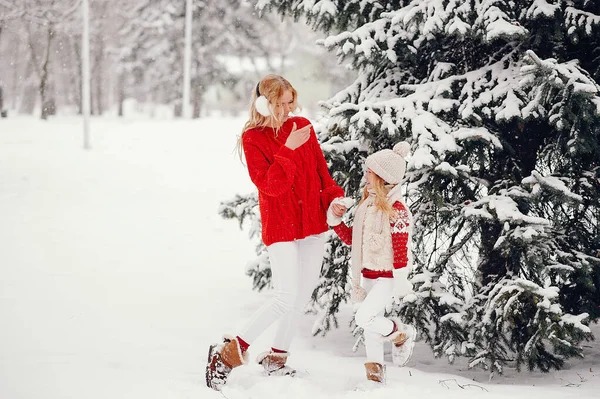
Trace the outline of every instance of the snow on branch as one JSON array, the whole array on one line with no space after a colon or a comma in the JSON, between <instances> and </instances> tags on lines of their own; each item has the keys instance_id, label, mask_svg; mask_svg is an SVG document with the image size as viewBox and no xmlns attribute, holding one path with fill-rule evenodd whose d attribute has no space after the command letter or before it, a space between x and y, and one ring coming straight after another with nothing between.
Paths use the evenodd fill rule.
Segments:
<instances>
[{"instance_id":1,"label":"snow on branch","mask_svg":"<svg viewBox=\"0 0 600 399\"><path fill-rule=\"evenodd\" d=\"M545 288L540 286L529 280L521 278L506 278L495 285L489 295L488 301L486 305L486 311L483 318L484 324L490 324L494 322L496 311L498 309L502 309L504 319L509 318L514 311L514 307L519 305L521 302L520 296L525 293L532 295L536 298L537 307L542 309L547 313L561 314L560 306L554 302L559 296L559 288L551 286ZM504 303L503 307L499 303Z\"/></svg>"},{"instance_id":2,"label":"snow on branch","mask_svg":"<svg viewBox=\"0 0 600 399\"><path fill-rule=\"evenodd\" d=\"M529 19L536 19L542 17L546 18L550 18L554 17L557 12L560 11L560 4L550 4L545 0L534 0L532 4L527 11L526 16Z\"/></svg>"},{"instance_id":3,"label":"snow on branch","mask_svg":"<svg viewBox=\"0 0 600 399\"><path fill-rule=\"evenodd\" d=\"M521 67L522 78L519 84L523 91L529 91L529 101L522 110L524 118L543 116L547 117L550 124L560 131L570 131L572 124L566 116L570 114L574 100L589 102L593 107L599 110L600 94L600 87L586 71L579 67L577 60L560 63L554 59L540 59L533 51L527 50L525 60L529 63Z\"/></svg>"},{"instance_id":4,"label":"snow on branch","mask_svg":"<svg viewBox=\"0 0 600 399\"><path fill-rule=\"evenodd\" d=\"M465 206L462 211L467 216L485 216L494 215L501 222L511 222L517 225L524 224L546 226L551 223L543 218L525 215L519 211L517 203L513 199L503 195L489 195L480 200L471 203Z\"/></svg>"},{"instance_id":5,"label":"snow on branch","mask_svg":"<svg viewBox=\"0 0 600 399\"><path fill-rule=\"evenodd\" d=\"M524 65L521 69L521 73L526 76L533 74L541 75L543 82L558 87L570 85L576 93L581 93L588 96L600 94L600 86L585 71L578 67L577 60L563 63L560 63L556 60L551 58L543 60L539 58L535 52L531 50L527 50L526 55L534 64ZM531 78L522 80L522 86L526 86L535 85L535 83Z\"/></svg>"},{"instance_id":6,"label":"snow on branch","mask_svg":"<svg viewBox=\"0 0 600 399\"><path fill-rule=\"evenodd\" d=\"M574 315L566 313L561 316L560 325L569 324L585 333L591 333L590 328L581 322L589 318L589 316L586 312L578 315Z\"/></svg>"},{"instance_id":7,"label":"snow on branch","mask_svg":"<svg viewBox=\"0 0 600 399\"><path fill-rule=\"evenodd\" d=\"M565 9L565 14L566 24L569 28L570 35L576 29L580 29L588 35L592 35L594 27L600 26L600 16L584 11L575 8L570 6Z\"/></svg>"},{"instance_id":8,"label":"snow on branch","mask_svg":"<svg viewBox=\"0 0 600 399\"><path fill-rule=\"evenodd\" d=\"M542 187L546 189L559 194L564 197L577 202L582 202L583 200L582 196L574 193L569 189L567 187L563 180L558 177L552 176L542 176L538 171L532 171L532 174L522 180L522 184L527 184L532 186L532 193L534 194L538 192Z\"/></svg>"},{"instance_id":9,"label":"snow on branch","mask_svg":"<svg viewBox=\"0 0 600 399\"><path fill-rule=\"evenodd\" d=\"M511 18L495 4L500 2L485 1L478 4L476 12L478 16L474 24L474 28L480 29L486 32L485 38L490 42L502 38L511 39L521 37L525 37L529 32L517 22Z\"/></svg>"},{"instance_id":10,"label":"snow on branch","mask_svg":"<svg viewBox=\"0 0 600 399\"><path fill-rule=\"evenodd\" d=\"M360 149L361 147L359 140L349 140L347 141L331 141L321 144L321 147L325 153L331 152L335 152L343 154L349 153L351 151L355 149Z\"/></svg>"},{"instance_id":11,"label":"snow on branch","mask_svg":"<svg viewBox=\"0 0 600 399\"><path fill-rule=\"evenodd\" d=\"M498 138L484 127L480 127L472 128L463 127L451 133L455 139L462 141L473 140L482 140L490 142L494 147L500 150L504 148Z\"/></svg>"}]
</instances>

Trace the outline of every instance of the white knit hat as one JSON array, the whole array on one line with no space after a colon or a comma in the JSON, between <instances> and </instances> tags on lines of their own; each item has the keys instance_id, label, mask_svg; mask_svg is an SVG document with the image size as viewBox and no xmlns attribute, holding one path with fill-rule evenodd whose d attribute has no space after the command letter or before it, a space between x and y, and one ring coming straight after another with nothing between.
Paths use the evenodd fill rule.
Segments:
<instances>
[{"instance_id":1,"label":"white knit hat","mask_svg":"<svg viewBox=\"0 0 600 399\"><path fill-rule=\"evenodd\" d=\"M366 167L370 169L389 184L398 184L403 179L406 168L406 157L410 152L410 146L407 142L403 141L396 144L393 148L393 150L387 149L381 150L368 156L365 162Z\"/></svg>"}]
</instances>

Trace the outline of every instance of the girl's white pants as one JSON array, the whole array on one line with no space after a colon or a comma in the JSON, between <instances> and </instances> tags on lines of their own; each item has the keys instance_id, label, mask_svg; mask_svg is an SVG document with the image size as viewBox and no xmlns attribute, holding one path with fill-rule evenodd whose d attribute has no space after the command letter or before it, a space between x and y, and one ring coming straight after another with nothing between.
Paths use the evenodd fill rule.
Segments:
<instances>
[{"instance_id":1,"label":"girl's white pants","mask_svg":"<svg viewBox=\"0 0 600 399\"><path fill-rule=\"evenodd\" d=\"M319 279L324 255L325 234L319 234L288 242L278 242L267 247L272 273L272 280L274 287L274 297L255 312L242 331L240 337L250 344L265 330L274 322L279 319L280 323L277 330L272 347L281 350L288 351L297 328L298 321Z\"/></svg>"},{"instance_id":2,"label":"girl's white pants","mask_svg":"<svg viewBox=\"0 0 600 399\"><path fill-rule=\"evenodd\" d=\"M384 364L384 348L385 336L391 334L394 324L392 320L384 317L385 308L391 302L393 294L393 278L379 278L375 279L363 279L363 287L368 293L364 300L359 306L355 316L355 320L358 326L363 328L364 334L367 362L373 362Z\"/></svg>"}]
</instances>

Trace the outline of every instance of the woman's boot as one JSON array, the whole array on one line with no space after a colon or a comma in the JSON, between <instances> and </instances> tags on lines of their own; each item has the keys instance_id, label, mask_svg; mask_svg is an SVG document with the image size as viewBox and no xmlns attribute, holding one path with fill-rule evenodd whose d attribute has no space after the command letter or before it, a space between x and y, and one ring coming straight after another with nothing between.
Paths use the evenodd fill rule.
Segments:
<instances>
[{"instance_id":1,"label":"woman's boot","mask_svg":"<svg viewBox=\"0 0 600 399\"><path fill-rule=\"evenodd\" d=\"M290 367L285 364L289 355L289 352L280 352L268 351L260 354L257 358L257 362L264 367L264 373L270 376L274 375L279 376L286 376L284 375L295 376L296 370Z\"/></svg>"},{"instance_id":2,"label":"woman's boot","mask_svg":"<svg viewBox=\"0 0 600 399\"><path fill-rule=\"evenodd\" d=\"M229 336L225 336L223 344L214 344L209 347L208 360L206 368L206 382L207 386L215 390L219 391L226 382L229 375L234 368L246 363L247 355L243 354L239 343L236 338Z\"/></svg>"}]
</instances>

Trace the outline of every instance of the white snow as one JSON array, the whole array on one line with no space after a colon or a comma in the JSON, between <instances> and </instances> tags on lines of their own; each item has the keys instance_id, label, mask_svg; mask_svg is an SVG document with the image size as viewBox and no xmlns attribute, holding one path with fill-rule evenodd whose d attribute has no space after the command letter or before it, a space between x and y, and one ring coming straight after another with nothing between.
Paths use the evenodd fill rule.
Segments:
<instances>
[{"instance_id":1,"label":"white snow","mask_svg":"<svg viewBox=\"0 0 600 399\"><path fill-rule=\"evenodd\" d=\"M582 323L582 321L588 317L588 313L584 313L580 315L578 315L564 314L561 318L561 323L563 323L570 324L583 331L588 332L590 331L590 328Z\"/></svg>"},{"instance_id":2,"label":"white snow","mask_svg":"<svg viewBox=\"0 0 600 399\"><path fill-rule=\"evenodd\" d=\"M574 27L582 28L586 35L591 35L593 31L593 27L600 24L600 16L594 15L594 14L577 9L574 7L569 6L565 8L566 19L567 23Z\"/></svg>"},{"instance_id":3,"label":"white snow","mask_svg":"<svg viewBox=\"0 0 600 399\"><path fill-rule=\"evenodd\" d=\"M522 180L523 184L529 184L533 186L533 192L537 192L539 190L539 186L543 186L550 190L554 191L561 194L566 197L579 202L583 200L581 196L576 194L572 192L560 178L552 176L544 176L536 171L532 171L532 175Z\"/></svg>"},{"instance_id":4,"label":"white snow","mask_svg":"<svg viewBox=\"0 0 600 399\"><path fill-rule=\"evenodd\" d=\"M42 399L261 398L479 398L493 399L543 397L547 399L594 398L600 388L600 349L597 343L584 343L585 359L570 359L565 370L543 374L516 371L509 367L490 381L487 372L467 369L467 359L458 358L453 366L444 359L434 359L427 344L418 341L413 358L404 369L388 365L388 386L369 392L356 392L352 388L364 380L364 347L351 351L355 340L350 331L351 305L344 306L339 316L340 328L323 337L310 336L316 315L305 315L291 350L290 364L300 369L300 377L264 377L256 363L234 370L223 395L203 386L207 347L226 333L234 334L270 294L251 291L251 281L244 273L247 263L255 259L253 244L235 221L223 220L217 213L220 201L255 190L233 148L244 120L215 118L193 121L92 119L91 132L92 151L82 150L82 120L74 117L54 118L46 122L27 117L0 119L0 394L3 399ZM272 327L250 348L250 359L268 347L274 332ZM580 319L563 317L563 322L580 325ZM598 326L591 326L598 337Z\"/></svg>"},{"instance_id":5,"label":"white snow","mask_svg":"<svg viewBox=\"0 0 600 399\"><path fill-rule=\"evenodd\" d=\"M483 204L487 204L488 208L495 211L499 221L515 221L517 222L522 221L527 223L539 225L541 226L550 224L547 220L539 217L529 216L522 214L518 209L516 202L512 199L508 197L499 195L490 195L485 198L475 202L471 203L470 207L475 207Z\"/></svg>"},{"instance_id":6,"label":"white snow","mask_svg":"<svg viewBox=\"0 0 600 399\"><path fill-rule=\"evenodd\" d=\"M560 8L560 4L550 4L545 0L534 0L527 12L527 17L531 19L535 19L541 17L551 18Z\"/></svg>"},{"instance_id":7,"label":"white snow","mask_svg":"<svg viewBox=\"0 0 600 399\"><path fill-rule=\"evenodd\" d=\"M310 9L310 13L311 12L318 15L330 14L333 18L337 13L337 6L332 1L328 0L321 0ZM308 4L305 8L309 8ZM311 2L306 2L309 3Z\"/></svg>"},{"instance_id":8,"label":"white snow","mask_svg":"<svg viewBox=\"0 0 600 399\"><path fill-rule=\"evenodd\" d=\"M497 137L493 134L489 132L486 128L482 127L478 127L472 128L462 127L452 133L452 136L459 140L484 140L489 142L493 144L496 148L501 149L503 148L501 143Z\"/></svg>"},{"instance_id":9,"label":"white snow","mask_svg":"<svg viewBox=\"0 0 600 399\"><path fill-rule=\"evenodd\" d=\"M496 120L510 120L516 117L518 118L522 116L520 110L523 106L523 102L516 96L513 90L509 90L502 104L499 108L499 112L496 116Z\"/></svg>"},{"instance_id":10,"label":"white snow","mask_svg":"<svg viewBox=\"0 0 600 399\"><path fill-rule=\"evenodd\" d=\"M458 177L458 173L455 168L450 165L449 163L444 161L435 167L434 170L435 170L441 173L451 175L455 177Z\"/></svg>"}]
</instances>

